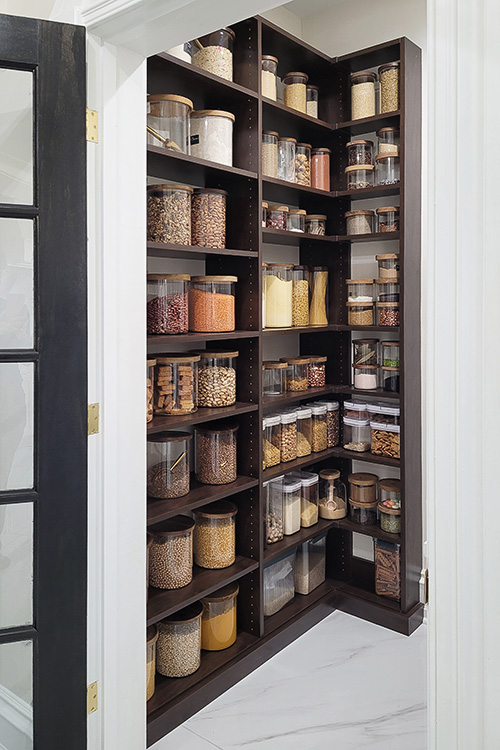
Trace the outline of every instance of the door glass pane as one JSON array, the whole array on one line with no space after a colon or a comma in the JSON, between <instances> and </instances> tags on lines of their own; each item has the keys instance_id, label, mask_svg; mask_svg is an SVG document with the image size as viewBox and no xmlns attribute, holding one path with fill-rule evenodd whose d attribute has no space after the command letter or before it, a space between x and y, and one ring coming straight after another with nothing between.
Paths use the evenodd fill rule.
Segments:
<instances>
[{"instance_id":1,"label":"door glass pane","mask_svg":"<svg viewBox=\"0 0 500 750\"><path fill-rule=\"evenodd\" d=\"M0 349L33 348L33 221L25 219L0 218Z\"/></svg>"},{"instance_id":2,"label":"door glass pane","mask_svg":"<svg viewBox=\"0 0 500 750\"><path fill-rule=\"evenodd\" d=\"M0 645L0 709L0 738L0 747L4 750L32 750L33 746L32 735L32 663L33 659L31 641L22 641Z\"/></svg>"},{"instance_id":3,"label":"door glass pane","mask_svg":"<svg viewBox=\"0 0 500 750\"><path fill-rule=\"evenodd\" d=\"M32 623L33 561L33 507L30 502L21 504L0 506L0 628L28 625Z\"/></svg>"},{"instance_id":4,"label":"door glass pane","mask_svg":"<svg viewBox=\"0 0 500 750\"><path fill-rule=\"evenodd\" d=\"M0 203L8 203L33 205L33 74L27 71L0 69Z\"/></svg>"},{"instance_id":5,"label":"door glass pane","mask_svg":"<svg viewBox=\"0 0 500 750\"><path fill-rule=\"evenodd\" d=\"M33 457L34 453L33 408L34 368L33 363L0 363L0 490L29 489L33 487Z\"/></svg>"}]
</instances>

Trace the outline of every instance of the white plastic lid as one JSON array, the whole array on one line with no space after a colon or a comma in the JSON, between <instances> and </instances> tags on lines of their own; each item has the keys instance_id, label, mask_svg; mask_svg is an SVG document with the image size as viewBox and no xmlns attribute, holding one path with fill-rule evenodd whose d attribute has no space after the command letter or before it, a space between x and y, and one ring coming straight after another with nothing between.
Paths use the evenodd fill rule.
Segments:
<instances>
[{"instance_id":1,"label":"white plastic lid","mask_svg":"<svg viewBox=\"0 0 500 750\"><path fill-rule=\"evenodd\" d=\"M369 421L368 419L361 419L359 420L351 418L344 417L343 419L343 423L352 426L365 426L371 423ZM374 423L372 424L376 424L378 423Z\"/></svg>"},{"instance_id":2,"label":"white plastic lid","mask_svg":"<svg viewBox=\"0 0 500 750\"><path fill-rule=\"evenodd\" d=\"M401 432L400 431L400 425L391 424L374 422L370 422L371 429L373 429L397 433Z\"/></svg>"},{"instance_id":3,"label":"white plastic lid","mask_svg":"<svg viewBox=\"0 0 500 750\"><path fill-rule=\"evenodd\" d=\"M280 415L280 420L281 424L289 424L297 420L297 413L296 411L292 411L290 412L285 412Z\"/></svg>"},{"instance_id":4,"label":"white plastic lid","mask_svg":"<svg viewBox=\"0 0 500 750\"><path fill-rule=\"evenodd\" d=\"M368 412L371 413L384 414L394 416L400 416L400 407L394 407L384 404L377 403L379 404L368 404L367 407Z\"/></svg>"},{"instance_id":5,"label":"white plastic lid","mask_svg":"<svg viewBox=\"0 0 500 750\"><path fill-rule=\"evenodd\" d=\"M339 409L339 402L333 401L320 401L315 403L322 405L326 405L327 411L335 411Z\"/></svg>"},{"instance_id":6,"label":"white plastic lid","mask_svg":"<svg viewBox=\"0 0 500 750\"><path fill-rule=\"evenodd\" d=\"M327 409L326 405L313 403L311 406L312 414L315 415L319 415L326 414L327 410Z\"/></svg>"},{"instance_id":7,"label":"white plastic lid","mask_svg":"<svg viewBox=\"0 0 500 750\"><path fill-rule=\"evenodd\" d=\"M309 418L312 416L312 409L308 407L302 407L296 412L298 420Z\"/></svg>"},{"instance_id":8,"label":"white plastic lid","mask_svg":"<svg viewBox=\"0 0 500 750\"><path fill-rule=\"evenodd\" d=\"M302 486L310 486L318 483L319 479L319 475L315 473L309 472L300 472L301 476L301 480Z\"/></svg>"},{"instance_id":9,"label":"white plastic lid","mask_svg":"<svg viewBox=\"0 0 500 750\"><path fill-rule=\"evenodd\" d=\"M264 482L263 483L263 488L264 488L273 483L278 482L282 482L284 478L284 475L279 475L281 476L275 477Z\"/></svg>"},{"instance_id":10,"label":"white plastic lid","mask_svg":"<svg viewBox=\"0 0 500 750\"><path fill-rule=\"evenodd\" d=\"M288 475L284 477L283 488L283 492L288 494L296 491L301 489L302 483L300 479L296 479Z\"/></svg>"},{"instance_id":11,"label":"white plastic lid","mask_svg":"<svg viewBox=\"0 0 500 750\"><path fill-rule=\"evenodd\" d=\"M355 411L366 411L367 409L368 404L366 403L357 402L349 401L345 401L344 404L344 408Z\"/></svg>"},{"instance_id":12,"label":"white plastic lid","mask_svg":"<svg viewBox=\"0 0 500 750\"><path fill-rule=\"evenodd\" d=\"M280 424L280 415L268 415L267 417L263 419L263 427L268 427Z\"/></svg>"}]
</instances>

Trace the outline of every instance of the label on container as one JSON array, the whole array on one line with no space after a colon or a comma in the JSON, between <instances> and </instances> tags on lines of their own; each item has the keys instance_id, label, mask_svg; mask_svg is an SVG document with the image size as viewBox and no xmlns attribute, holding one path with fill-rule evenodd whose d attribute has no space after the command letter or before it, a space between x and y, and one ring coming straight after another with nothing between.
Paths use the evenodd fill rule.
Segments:
<instances>
[{"instance_id":1,"label":"label on container","mask_svg":"<svg viewBox=\"0 0 500 750\"><path fill-rule=\"evenodd\" d=\"M200 140L199 134L193 134L195 135L191 135L190 140L191 145L194 145L199 144Z\"/></svg>"}]
</instances>

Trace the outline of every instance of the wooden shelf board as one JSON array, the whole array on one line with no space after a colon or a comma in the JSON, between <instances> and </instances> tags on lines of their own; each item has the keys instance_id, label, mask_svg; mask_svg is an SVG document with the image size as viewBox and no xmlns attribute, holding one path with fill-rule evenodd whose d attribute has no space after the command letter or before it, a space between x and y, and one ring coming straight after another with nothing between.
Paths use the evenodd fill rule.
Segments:
<instances>
[{"instance_id":1,"label":"wooden shelf board","mask_svg":"<svg viewBox=\"0 0 500 750\"><path fill-rule=\"evenodd\" d=\"M302 194L317 195L328 198L335 196L335 193L301 185L288 181L266 176L262 176L262 181L265 189L266 184L270 185L274 185L292 190Z\"/></svg>"},{"instance_id":2,"label":"wooden shelf board","mask_svg":"<svg viewBox=\"0 0 500 750\"><path fill-rule=\"evenodd\" d=\"M387 597L380 596L371 591L369 591L349 583L341 583L338 587L343 596L350 596L367 601L383 608L393 610L399 612L401 611L400 603Z\"/></svg>"},{"instance_id":3,"label":"wooden shelf board","mask_svg":"<svg viewBox=\"0 0 500 750\"><path fill-rule=\"evenodd\" d=\"M262 329L262 335L269 336L286 333L294 333L298 334L307 333L312 333L338 330L338 326L334 325L329 325L325 326L311 326L301 327L279 328L268 328Z\"/></svg>"},{"instance_id":4,"label":"wooden shelf board","mask_svg":"<svg viewBox=\"0 0 500 750\"><path fill-rule=\"evenodd\" d=\"M339 452L339 448L331 448L321 452L312 453L308 456L303 457L287 462L281 463L274 467L269 468L263 471L263 480L265 481L272 478L291 471L314 464L325 459L337 457Z\"/></svg>"},{"instance_id":5,"label":"wooden shelf board","mask_svg":"<svg viewBox=\"0 0 500 750\"><path fill-rule=\"evenodd\" d=\"M262 238L264 243L295 246L299 245L303 241L311 242L335 243L337 240L336 236L332 235L317 235L309 233L295 232L266 228L262 230Z\"/></svg>"},{"instance_id":6,"label":"wooden shelf board","mask_svg":"<svg viewBox=\"0 0 500 750\"><path fill-rule=\"evenodd\" d=\"M206 256L221 255L253 258L258 256L258 252L249 250L229 249L228 248L222 249L210 248L201 246L181 245L170 243L147 242L147 253L148 257L156 257L194 259L206 257Z\"/></svg>"},{"instance_id":7,"label":"wooden shelf board","mask_svg":"<svg viewBox=\"0 0 500 750\"><path fill-rule=\"evenodd\" d=\"M266 396L262 398L262 402L263 410L266 412L274 410L275 408L280 409L285 408L288 404L310 399L320 396L325 396L332 393L336 393L338 387L329 385L315 388L310 388L306 391L286 393L280 396Z\"/></svg>"},{"instance_id":8,"label":"wooden shelf board","mask_svg":"<svg viewBox=\"0 0 500 750\"><path fill-rule=\"evenodd\" d=\"M296 594L293 600L277 613L265 618L264 623L264 631L266 635L285 625L294 618L303 614L306 610L315 605L321 600L334 595L334 588L331 581L327 580L307 595Z\"/></svg>"},{"instance_id":9,"label":"wooden shelf board","mask_svg":"<svg viewBox=\"0 0 500 750\"><path fill-rule=\"evenodd\" d=\"M216 172L239 176L250 179L257 179L258 175L254 172L234 166L230 166L196 157L171 150L148 145L147 150L148 155L152 155L164 158L166 161L171 160L178 163L183 163L187 165L192 165Z\"/></svg>"},{"instance_id":10,"label":"wooden shelf board","mask_svg":"<svg viewBox=\"0 0 500 750\"><path fill-rule=\"evenodd\" d=\"M361 200L389 196L397 196L400 192L400 183L392 186L381 185L355 190L336 191L335 196L340 198L344 197L349 198L352 200Z\"/></svg>"},{"instance_id":11,"label":"wooden shelf board","mask_svg":"<svg viewBox=\"0 0 500 750\"><path fill-rule=\"evenodd\" d=\"M289 115L292 121L295 120L311 126L326 134L330 134L334 129L333 125L323 120L311 116L289 107L278 101L272 100L262 95L262 102L265 107L269 108L270 111L274 110L285 115Z\"/></svg>"},{"instance_id":12,"label":"wooden shelf board","mask_svg":"<svg viewBox=\"0 0 500 750\"><path fill-rule=\"evenodd\" d=\"M334 326L334 330L343 331L372 331L387 333L400 333L400 326L356 326L341 324Z\"/></svg>"},{"instance_id":13,"label":"wooden shelf board","mask_svg":"<svg viewBox=\"0 0 500 750\"><path fill-rule=\"evenodd\" d=\"M198 77L202 83L209 82L214 86L220 86L221 91L227 90L248 97L258 99L258 93L233 81L229 81L210 72L206 71L192 63L185 62L167 52L163 52L154 56L157 60L162 60L175 65L181 70L194 77Z\"/></svg>"},{"instance_id":14,"label":"wooden shelf board","mask_svg":"<svg viewBox=\"0 0 500 750\"><path fill-rule=\"evenodd\" d=\"M205 341L233 339L254 338L259 337L259 331L237 330L229 332L220 332L216 333L202 332L190 332L185 334L173 335L147 335L148 352L152 346L155 350L158 354L160 352L155 348L159 346L165 351L169 351L169 345L177 343L193 343Z\"/></svg>"},{"instance_id":15,"label":"wooden shelf board","mask_svg":"<svg viewBox=\"0 0 500 750\"><path fill-rule=\"evenodd\" d=\"M379 388L372 390L360 390L350 386L332 386L331 388L333 393L341 395L343 394L348 395L352 395L360 397L375 397L378 399L383 399L400 400L400 394L398 393L383 391L385 390Z\"/></svg>"},{"instance_id":16,"label":"wooden shelf board","mask_svg":"<svg viewBox=\"0 0 500 750\"><path fill-rule=\"evenodd\" d=\"M396 232L380 232L367 234L347 235L339 235L335 237L335 241L340 242L346 242L355 243L394 240L400 240L400 231Z\"/></svg>"},{"instance_id":17,"label":"wooden shelf board","mask_svg":"<svg viewBox=\"0 0 500 750\"><path fill-rule=\"evenodd\" d=\"M317 523L310 527L306 528L302 528L294 534L289 536L285 536L283 540L270 545L265 549L264 556L264 563L265 565L278 558L282 555L298 547L306 541L323 533L336 526L336 522L332 520L319 519Z\"/></svg>"},{"instance_id":18,"label":"wooden shelf board","mask_svg":"<svg viewBox=\"0 0 500 750\"><path fill-rule=\"evenodd\" d=\"M346 531L362 534L363 535L381 539L391 542L401 544L401 538L400 534L391 534L382 530L379 526L363 525L354 523L347 518L332 521L332 526L340 528Z\"/></svg>"},{"instance_id":19,"label":"wooden shelf board","mask_svg":"<svg viewBox=\"0 0 500 750\"><path fill-rule=\"evenodd\" d=\"M388 466L393 466L399 468L401 464L400 460L384 456L381 456L373 454L369 451L365 452L356 452L347 450L340 447L330 449L336 457L352 460L381 464Z\"/></svg>"},{"instance_id":20,"label":"wooden shelf board","mask_svg":"<svg viewBox=\"0 0 500 750\"><path fill-rule=\"evenodd\" d=\"M148 435L188 426L216 420L223 419L258 410L258 404L252 403L236 402L233 406L214 408L200 408L192 414L155 416L151 422L147 425L147 431Z\"/></svg>"},{"instance_id":21,"label":"wooden shelf board","mask_svg":"<svg viewBox=\"0 0 500 750\"><path fill-rule=\"evenodd\" d=\"M383 113L364 118L337 123L334 128L337 131L343 131L347 133L355 134L370 133L375 131L382 127L393 126L398 124L401 112L398 110L393 112Z\"/></svg>"}]
</instances>

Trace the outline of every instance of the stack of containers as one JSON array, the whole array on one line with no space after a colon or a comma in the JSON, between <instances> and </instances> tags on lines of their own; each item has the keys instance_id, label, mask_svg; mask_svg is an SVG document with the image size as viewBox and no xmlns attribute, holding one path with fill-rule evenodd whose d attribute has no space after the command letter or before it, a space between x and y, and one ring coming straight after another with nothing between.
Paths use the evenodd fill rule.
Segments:
<instances>
[{"instance_id":1,"label":"stack of containers","mask_svg":"<svg viewBox=\"0 0 500 750\"><path fill-rule=\"evenodd\" d=\"M349 510L350 520L354 523L361 525L376 525L377 521L377 483L378 479L375 474L362 472L350 474L348 478L349 486Z\"/></svg>"},{"instance_id":2,"label":"stack of containers","mask_svg":"<svg viewBox=\"0 0 500 750\"><path fill-rule=\"evenodd\" d=\"M370 450L370 423L366 404L345 401L344 404L343 429L343 445L344 449L356 452L365 452Z\"/></svg>"}]
</instances>

